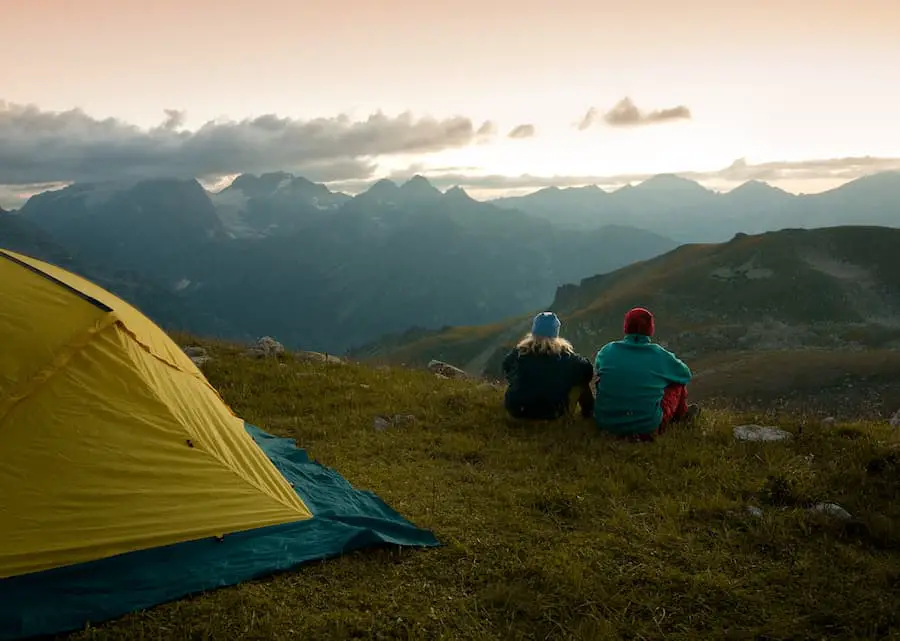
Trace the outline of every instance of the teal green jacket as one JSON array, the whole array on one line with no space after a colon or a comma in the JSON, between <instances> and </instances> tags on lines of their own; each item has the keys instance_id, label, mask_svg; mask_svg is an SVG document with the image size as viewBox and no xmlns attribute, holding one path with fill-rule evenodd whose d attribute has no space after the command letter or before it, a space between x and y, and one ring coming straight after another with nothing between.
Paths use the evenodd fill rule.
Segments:
<instances>
[{"instance_id":1,"label":"teal green jacket","mask_svg":"<svg viewBox=\"0 0 900 641\"><path fill-rule=\"evenodd\" d=\"M642 335L628 334L621 340L607 343L596 355L594 368L597 376L596 391L595 418L598 427L618 435L649 433L657 429L662 419L662 409L660 403L666 387L671 384L687 385L693 376L689 367L671 352Z\"/></svg>"}]
</instances>

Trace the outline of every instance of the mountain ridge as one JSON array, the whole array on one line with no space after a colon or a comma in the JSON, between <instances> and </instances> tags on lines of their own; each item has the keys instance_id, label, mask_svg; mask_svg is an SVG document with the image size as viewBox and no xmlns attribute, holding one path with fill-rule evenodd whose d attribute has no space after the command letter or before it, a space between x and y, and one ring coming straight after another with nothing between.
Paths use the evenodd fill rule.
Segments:
<instances>
[{"instance_id":1,"label":"mountain ridge","mask_svg":"<svg viewBox=\"0 0 900 641\"><path fill-rule=\"evenodd\" d=\"M621 226L596 229L588 233L559 229L547 221L471 199L459 189L441 193L422 176L414 177L400 185L383 180L356 197L342 195L285 172L259 175L241 175L226 189L210 194L195 180L159 180L120 185L75 185L31 198L17 214L50 235L57 243L112 272L125 271L138 274L235 327L233 338L276 332L291 347L338 353L387 333L416 325L439 327L448 324L481 323L525 310L552 294L558 284L604 271L674 248L676 242L657 234ZM181 329L194 329L192 317L181 320Z\"/></svg>"},{"instance_id":2,"label":"mountain ridge","mask_svg":"<svg viewBox=\"0 0 900 641\"><path fill-rule=\"evenodd\" d=\"M887 171L862 177L821 193L800 195L793 194L758 180L750 180L727 192L721 193L708 189L695 181L670 174L660 174L634 186L628 185L613 191L584 191L584 187L537 191L522 196L502 197L489 201L499 206L515 208L571 228L588 229L600 225L618 222L657 232L682 242L723 242L736 233L759 233L794 227L813 228L838 225L859 224L897 226L900 219L900 171Z\"/></svg>"},{"instance_id":3,"label":"mountain ridge","mask_svg":"<svg viewBox=\"0 0 900 641\"><path fill-rule=\"evenodd\" d=\"M900 347L900 229L864 226L843 226L808 230L785 230L756 235L738 235L726 243L681 245L671 251L601 275L558 287L548 308L561 315L564 335L583 353L591 355L604 343L620 337L623 314L633 306L646 306L657 315L660 338L685 357L703 359L719 353L792 349L850 350ZM542 309L535 308L529 313L485 326L452 328L387 337L350 352L357 359L394 363L422 364L431 359L448 360L461 366L483 361L484 367L471 373L498 376L498 357L528 330L531 316Z\"/></svg>"}]
</instances>

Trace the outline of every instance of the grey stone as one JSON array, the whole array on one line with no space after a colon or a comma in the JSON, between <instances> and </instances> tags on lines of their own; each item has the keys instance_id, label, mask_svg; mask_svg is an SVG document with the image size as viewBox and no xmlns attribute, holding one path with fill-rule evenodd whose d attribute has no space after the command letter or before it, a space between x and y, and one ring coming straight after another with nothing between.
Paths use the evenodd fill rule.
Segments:
<instances>
[{"instance_id":1,"label":"grey stone","mask_svg":"<svg viewBox=\"0 0 900 641\"><path fill-rule=\"evenodd\" d=\"M734 438L738 440L751 441L779 441L788 439L792 437L791 433L772 426L763 426L752 424L735 426L733 432Z\"/></svg>"},{"instance_id":2,"label":"grey stone","mask_svg":"<svg viewBox=\"0 0 900 641\"><path fill-rule=\"evenodd\" d=\"M851 520L852 516L844 508L837 504L833 503L818 503L811 508L812 510L827 514L828 514L842 520Z\"/></svg>"}]
</instances>

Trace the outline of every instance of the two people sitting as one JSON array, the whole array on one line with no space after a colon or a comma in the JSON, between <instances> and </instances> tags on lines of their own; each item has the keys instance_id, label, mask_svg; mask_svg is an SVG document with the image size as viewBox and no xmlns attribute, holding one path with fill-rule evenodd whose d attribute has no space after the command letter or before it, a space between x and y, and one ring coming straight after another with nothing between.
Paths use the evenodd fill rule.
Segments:
<instances>
[{"instance_id":1,"label":"two people sitting","mask_svg":"<svg viewBox=\"0 0 900 641\"><path fill-rule=\"evenodd\" d=\"M654 316L645 308L634 308L624 316L624 338L604 345L597 353L593 364L575 352L570 342L560 337L560 320L551 312L543 312L534 318L532 330L504 359L502 369L508 383L504 405L511 416L526 419L556 419L569 412L574 401L579 405L584 418L593 417L599 428L618 436L648 441L673 423L696 419L700 407L687 404L687 386L693 376L689 367L671 352L651 340L655 329Z\"/></svg>"}]
</instances>

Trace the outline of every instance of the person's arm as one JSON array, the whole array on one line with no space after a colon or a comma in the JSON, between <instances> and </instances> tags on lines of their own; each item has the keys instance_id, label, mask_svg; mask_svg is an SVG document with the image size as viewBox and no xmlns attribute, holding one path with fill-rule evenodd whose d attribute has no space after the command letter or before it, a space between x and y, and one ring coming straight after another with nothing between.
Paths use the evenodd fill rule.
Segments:
<instances>
[{"instance_id":1,"label":"person's arm","mask_svg":"<svg viewBox=\"0 0 900 641\"><path fill-rule=\"evenodd\" d=\"M665 349L660 347L661 353L665 355L665 360L664 377L671 383L686 385L692 380L692 373L689 367L679 358L673 353Z\"/></svg>"},{"instance_id":2,"label":"person's arm","mask_svg":"<svg viewBox=\"0 0 900 641\"><path fill-rule=\"evenodd\" d=\"M575 378L576 384L588 384L593 379L594 373L594 368L592 363L586 358L577 354L573 356L573 367L575 374Z\"/></svg>"},{"instance_id":3,"label":"person's arm","mask_svg":"<svg viewBox=\"0 0 900 641\"><path fill-rule=\"evenodd\" d=\"M597 353L595 357L594 363L594 367L595 373L599 376L600 372L601 372L604 365L604 356L610 344L606 344Z\"/></svg>"},{"instance_id":4,"label":"person's arm","mask_svg":"<svg viewBox=\"0 0 900 641\"><path fill-rule=\"evenodd\" d=\"M512 367L517 355L517 350L512 349L505 357L502 363L502 371L505 377L508 377L512 369Z\"/></svg>"}]
</instances>

